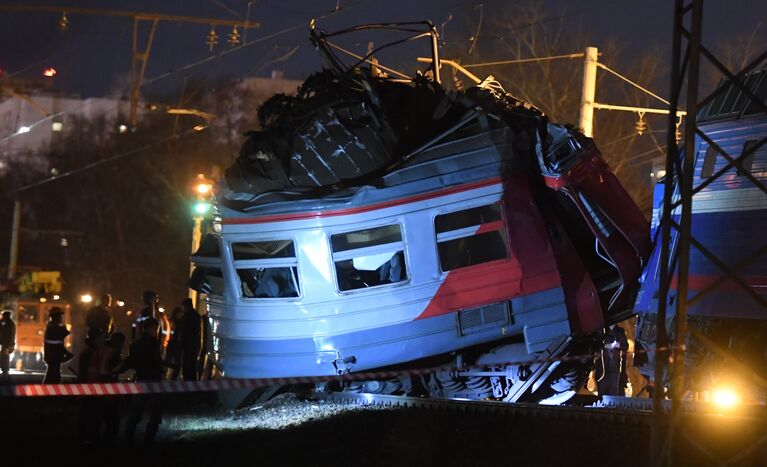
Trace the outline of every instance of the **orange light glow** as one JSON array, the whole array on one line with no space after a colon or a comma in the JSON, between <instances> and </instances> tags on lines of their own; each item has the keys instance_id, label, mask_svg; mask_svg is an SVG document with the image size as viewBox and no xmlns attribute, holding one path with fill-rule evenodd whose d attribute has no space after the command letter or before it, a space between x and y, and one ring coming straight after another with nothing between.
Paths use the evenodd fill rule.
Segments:
<instances>
[{"instance_id":1,"label":"orange light glow","mask_svg":"<svg viewBox=\"0 0 767 467\"><path fill-rule=\"evenodd\" d=\"M52 67L49 67L43 71L43 75L47 77L54 77L57 73L56 69Z\"/></svg>"}]
</instances>

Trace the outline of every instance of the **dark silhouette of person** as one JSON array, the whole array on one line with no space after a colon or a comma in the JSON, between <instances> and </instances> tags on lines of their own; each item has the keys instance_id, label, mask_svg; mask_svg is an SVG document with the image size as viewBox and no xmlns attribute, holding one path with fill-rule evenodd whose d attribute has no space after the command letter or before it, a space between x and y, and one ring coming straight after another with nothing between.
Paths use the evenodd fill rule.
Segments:
<instances>
[{"instance_id":1,"label":"dark silhouette of person","mask_svg":"<svg viewBox=\"0 0 767 467\"><path fill-rule=\"evenodd\" d=\"M142 292L142 300L143 306L132 326L131 332L132 334L132 341L135 341L142 332L143 323L150 317L156 318L159 306L159 296L156 292L149 290Z\"/></svg>"},{"instance_id":2,"label":"dark silhouette of person","mask_svg":"<svg viewBox=\"0 0 767 467\"><path fill-rule=\"evenodd\" d=\"M146 382L161 381L164 367L162 359L161 346L158 336L159 321L155 317L149 316L141 324L142 332L130 346L128 356L125 360L115 371L116 375L132 368L135 372L135 378L137 382ZM160 394L141 394L133 396L131 400L129 417L126 426L126 440L128 445L132 445L137 425L144 411L148 411L149 417L144 434L145 445L152 445L158 429L162 421L162 399Z\"/></svg>"},{"instance_id":3,"label":"dark silhouette of person","mask_svg":"<svg viewBox=\"0 0 767 467\"><path fill-rule=\"evenodd\" d=\"M47 324L44 336L44 350L43 359L47 366L47 370L42 384L59 384L61 381L61 364L70 360L74 356L65 347L64 340L70 333L63 322L63 311L60 307L54 306L49 311L49 323Z\"/></svg>"},{"instance_id":4,"label":"dark silhouette of person","mask_svg":"<svg viewBox=\"0 0 767 467\"><path fill-rule=\"evenodd\" d=\"M166 365L171 369L169 379L176 381L181 371L182 353L181 347L179 344L181 318L184 313L184 311L181 306L177 306L173 310L170 316L169 323L170 331L170 337L168 345L165 352L165 357Z\"/></svg>"},{"instance_id":5,"label":"dark silhouette of person","mask_svg":"<svg viewBox=\"0 0 767 467\"><path fill-rule=\"evenodd\" d=\"M0 319L0 370L1 374L0 378L3 380L10 380L10 356L15 350L15 345L16 327L11 315L13 313L9 310L3 310Z\"/></svg>"},{"instance_id":6,"label":"dark silhouette of person","mask_svg":"<svg viewBox=\"0 0 767 467\"><path fill-rule=\"evenodd\" d=\"M202 341L202 319L194 307L191 299L185 298L182 303L183 314L179 324L177 345L180 347L181 353L182 376L185 381L198 381L198 361L201 349Z\"/></svg>"},{"instance_id":7,"label":"dark silhouette of person","mask_svg":"<svg viewBox=\"0 0 767 467\"><path fill-rule=\"evenodd\" d=\"M603 358L603 365L599 361L603 374L602 379L598 381L599 395L625 396L626 379L626 362L628 346L628 341L624 329L617 325L613 325L606 332L604 338L604 346L602 354Z\"/></svg>"},{"instance_id":8,"label":"dark silhouette of person","mask_svg":"<svg viewBox=\"0 0 767 467\"><path fill-rule=\"evenodd\" d=\"M110 294L106 293L101 296L100 304L93 307L87 312L86 317L87 334L86 345L102 346L113 330L114 324L111 310L110 310L112 299Z\"/></svg>"}]
</instances>

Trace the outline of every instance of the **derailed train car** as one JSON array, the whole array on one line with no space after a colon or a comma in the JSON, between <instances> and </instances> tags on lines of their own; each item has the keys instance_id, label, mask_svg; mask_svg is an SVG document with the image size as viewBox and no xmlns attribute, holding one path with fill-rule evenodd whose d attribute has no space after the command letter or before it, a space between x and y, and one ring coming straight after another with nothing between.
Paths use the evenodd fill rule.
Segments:
<instances>
[{"instance_id":1,"label":"derailed train car","mask_svg":"<svg viewBox=\"0 0 767 467\"><path fill-rule=\"evenodd\" d=\"M691 247L688 286L692 298L688 311L688 325L698 331L759 374L767 372L767 310L764 305L767 295L767 267L763 258L764 232L767 227L767 194L751 180L764 184L767 179L767 151L764 146L767 135L767 115L738 88L728 81L722 81L722 93L698 113L698 125L715 144L710 144L697 135L695 142L694 185L706 184L692 199L692 236L717 257L714 261L696 247ZM758 390L733 368L731 364L695 338L690 338L687 347L688 388L705 397L721 387L737 391L746 399L766 401L764 389ZM639 346L651 350L656 347L657 315L660 275L660 243L659 236L664 186L662 182L655 187L652 225L652 233L656 246L641 279L642 283L635 308L639 316L637 339ZM743 82L747 88L763 102L767 99L767 71L763 68L747 74ZM677 290L675 279L670 286L667 329L672 332ZM642 371L648 379L653 380L654 352L649 352L649 358L640 360ZM750 292L730 278L721 279L723 272L717 261L734 271ZM716 146L734 158L743 155L741 167L728 167L728 162ZM677 234L672 228L671 246L675 249L678 241ZM678 208L672 214L678 223L681 212ZM657 387L668 385L665 381Z\"/></svg>"},{"instance_id":2,"label":"derailed train car","mask_svg":"<svg viewBox=\"0 0 767 467\"><path fill-rule=\"evenodd\" d=\"M212 358L227 378L330 375L391 367L453 361L467 371L433 376L423 384L433 392L455 396L524 399L537 376L552 375L558 364L511 365L541 352L589 354L601 348L600 331L631 311L644 259L650 253L646 221L604 162L593 141L570 128L550 123L544 114L498 89L491 80L463 91L447 91L439 84L439 61L435 51L431 67L412 79L391 78L372 66L345 66L332 52L327 34L312 30L313 41L332 67L307 79L295 97L275 96L258 111L262 130L250 133L237 162L227 170L217 193L215 231L192 258L195 267L190 284L207 295ZM560 366L552 394L570 397L590 368L589 360ZM383 391L403 385L372 381L363 389ZM426 31L415 35L437 38L430 23L421 23ZM414 25L389 27L413 31Z\"/></svg>"}]
</instances>

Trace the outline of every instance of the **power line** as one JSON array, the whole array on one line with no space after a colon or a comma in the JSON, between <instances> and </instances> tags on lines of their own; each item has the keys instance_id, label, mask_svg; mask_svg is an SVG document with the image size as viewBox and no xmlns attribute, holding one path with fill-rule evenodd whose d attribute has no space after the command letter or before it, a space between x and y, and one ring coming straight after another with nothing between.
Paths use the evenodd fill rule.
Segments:
<instances>
[{"instance_id":1,"label":"power line","mask_svg":"<svg viewBox=\"0 0 767 467\"><path fill-rule=\"evenodd\" d=\"M144 80L143 85L145 86L198 66L212 61L232 53L287 33L308 25L308 21L304 21L295 25L252 41L247 42L216 54L185 65L174 70ZM316 20L321 20L337 14L342 13L356 7L360 6L363 2L359 2L341 10L328 13L315 19Z\"/></svg>"},{"instance_id":2,"label":"power line","mask_svg":"<svg viewBox=\"0 0 767 467\"><path fill-rule=\"evenodd\" d=\"M21 187L7 192L9 194L18 194L62 179L68 177L79 174L84 172L130 156L139 153L156 146L180 139L181 137L198 132L193 128L188 130L157 141L152 142L138 148L122 153L114 155L108 158L99 160L61 174L56 175Z\"/></svg>"}]
</instances>

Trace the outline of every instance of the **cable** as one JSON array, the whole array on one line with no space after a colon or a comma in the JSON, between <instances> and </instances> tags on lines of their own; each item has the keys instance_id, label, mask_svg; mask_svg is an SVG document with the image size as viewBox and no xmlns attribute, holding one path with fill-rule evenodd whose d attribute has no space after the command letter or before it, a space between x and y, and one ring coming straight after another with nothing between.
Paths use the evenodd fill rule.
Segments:
<instances>
[{"instance_id":1,"label":"cable","mask_svg":"<svg viewBox=\"0 0 767 467\"><path fill-rule=\"evenodd\" d=\"M653 97L657 99L667 105L670 105L670 102L666 100L661 97L638 84L608 67L608 66L602 63L597 61L596 64L598 67L603 69L609 72L640 90Z\"/></svg>"},{"instance_id":2,"label":"cable","mask_svg":"<svg viewBox=\"0 0 767 467\"><path fill-rule=\"evenodd\" d=\"M242 49L268 40L306 26L307 22L305 21L290 27L255 40L233 47L218 54L190 63L179 68L145 80L142 84L142 87L169 77L177 73L182 72L217 59L224 56ZM329 17L349 10L362 4L361 2L341 10L331 12L317 18L318 21Z\"/></svg>"},{"instance_id":3,"label":"cable","mask_svg":"<svg viewBox=\"0 0 767 467\"><path fill-rule=\"evenodd\" d=\"M545 61L559 59L566 59L583 58L585 54L583 53L572 53L563 55L535 58L501 61L462 65L466 68L479 67L499 65L508 64L512 64Z\"/></svg>"},{"instance_id":4,"label":"cable","mask_svg":"<svg viewBox=\"0 0 767 467\"><path fill-rule=\"evenodd\" d=\"M79 174L86 171L146 150L159 145L175 140L179 139L183 136L197 132L198 130L190 129L186 131L142 146L123 153L117 154L111 157L93 162L67 172L53 176L47 178L21 187L5 193L7 194L17 194L70 176Z\"/></svg>"}]
</instances>

